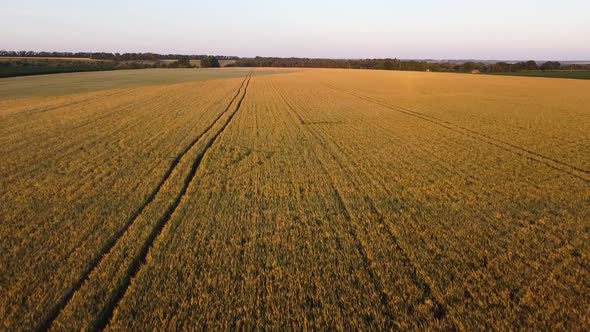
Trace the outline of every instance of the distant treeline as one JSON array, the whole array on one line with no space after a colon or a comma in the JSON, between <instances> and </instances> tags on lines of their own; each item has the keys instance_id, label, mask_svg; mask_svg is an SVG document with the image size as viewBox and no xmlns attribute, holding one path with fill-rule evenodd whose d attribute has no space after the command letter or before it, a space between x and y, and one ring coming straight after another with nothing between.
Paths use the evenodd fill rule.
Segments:
<instances>
[{"instance_id":1,"label":"distant treeline","mask_svg":"<svg viewBox=\"0 0 590 332\"><path fill-rule=\"evenodd\" d=\"M196 67L186 58L180 58L174 61L166 61L158 60L154 61L148 60L124 60L118 61L112 60L82 60L71 58L16 58L8 60L0 59L0 77L7 77L24 76L45 74L96 71L131 69L162 68L192 68ZM206 62L205 65L211 67L219 63L207 58L209 60L200 60Z\"/></svg>"},{"instance_id":2,"label":"distant treeline","mask_svg":"<svg viewBox=\"0 0 590 332\"><path fill-rule=\"evenodd\" d=\"M194 55L172 54L142 53L118 53L96 52L70 52L20 51L8 51L0 50L0 57L28 57L51 58L87 58L99 60L128 61L137 60L150 61L165 60L177 60L181 58L186 58L190 60L202 60L208 58L208 55ZM216 56L217 59L222 60L236 60L240 57L230 56Z\"/></svg>"},{"instance_id":3,"label":"distant treeline","mask_svg":"<svg viewBox=\"0 0 590 332\"><path fill-rule=\"evenodd\" d=\"M64 53L56 52L52 52L52 56L47 56L47 52L37 52L35 56L21 53L16 55L12 52L0 51L0 77L9 77L61 73L131 69L162 68L192 68L199 67L203 68L214 67L220 67L220 63L218 58L214 56L202 56L197 63L191 63L196 60L191 58L190 56L178 55L170 59L162 59L152 55L145 54L129 54L119 55L116 59L99 58L88 58L86 53L67 53L68 57L60 56ZM99 53L94 53L95 56Z\"/></svg>"},{"instance_id":4,"label":"distant treeline","mask_svg":"<svg viewBox=\"0 0 590 332\"><path fill-rule=\"evenodd\" d=\"M537 70L562 70L566 69L577 70L590 70L590 65L564 65L555 61L549 61L540 65L535 61L526 61L514 63L500 62L490 64L481 62L470 62L460 63L390 59L361 59L357 60L341 59L286 58L268 57L256 57L254 58L241 58L237 60L229 66L240 67L288 67L311 68L339 68L362 69L395 70L418 71L449 72L469 72L478 71L483 73L504 72L534 71Z\"/></svg>"},{"instance_id":5,"label":"distant treeline","mask_svg":"<svg viewBox=\"0 0 590 332\"><path fill-rule=\"evenodd\" d=\"M81 61L73 59L63 59L56 60L23 58L21 59L6 61L0 61L0 77L7 77L24 76L45 74L77 72L96 71L102 71L124 69L135 69L152 68L154 65L135 62L100 61L96 60Z\"/></svg>"},{"instance_id":6,"label":"distant treeline","mask_svg":"<svg viewBox=\"0 0 590 332\"><path fill-rule=\"evenodd\" d=\"M474 62L403 60L394 58L378 59L339 59L266 57L244 58L233 56L188 55L174 54L140 53L73 52L1 51L0 57L15 58L9 62L0 62L0 77L76 71L128 69L138 68L191 68L197 66L190 61L199 61L201 68L220 66L219 60L232 60L225 66L242 67L283 67L306 68L340 68L415 71L452 72L511 73L518 73L542 71L590 71L590 64L562 64L556 61L551 61L540 63L532 60L512 63L506 62ZM74 63L75 58L91 59Z\"/></svg>"}]
</instances>

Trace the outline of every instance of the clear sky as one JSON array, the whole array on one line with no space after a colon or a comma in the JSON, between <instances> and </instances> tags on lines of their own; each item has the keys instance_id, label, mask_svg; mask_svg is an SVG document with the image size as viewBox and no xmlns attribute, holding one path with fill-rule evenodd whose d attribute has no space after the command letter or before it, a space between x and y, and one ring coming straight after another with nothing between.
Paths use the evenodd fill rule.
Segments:
<instances>
[{"instance_id":1,"label":"clear sky","mask_svg":"<svg viewBox=\"0 0 590 332\"><path fill-rule=\"evenodd\" d=\"M478 1L456 0L367 0L363 1L335 0L250 1L120 0L85 1L81 0L45 0L11 1L0 1L0 50L143 52L203 54L352 58L392 57L405 58L463 59L467 58L480 59L590 60L590 0L514 0Z\"/></svg>"}]
</instances>

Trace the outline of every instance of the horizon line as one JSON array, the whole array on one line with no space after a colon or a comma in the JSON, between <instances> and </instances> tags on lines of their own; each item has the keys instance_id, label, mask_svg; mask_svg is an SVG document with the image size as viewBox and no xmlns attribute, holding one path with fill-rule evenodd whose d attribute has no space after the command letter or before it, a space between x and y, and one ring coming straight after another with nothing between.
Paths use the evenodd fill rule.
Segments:
<instances>
[{"instance_id":1,"label":"horizon line","mask_svg":"<svg viewBox=\"0 0 590 332\"><path fill-rule=\"evenodd\" d=\"M202 53L168 52L163 52L144 51L146 52L136 51L117 52L109 51L68 51L58 50L54 51L40 50L12 50L0 49L0 52L44 52L51 53L55 52L64 53L90 53L133 54L154 54L167 56L169 55L192 56L213 56L226 57L249 58L254 58L258 57L267 58L282 58L287 59L291 58L306 59L352 60L381 59L395 59L405 61L476 61L499 62L509 62L534 61L538 62L545 61L583 62L590 62L590 58L586 59L562 59L524 58L517 59L497 58L499 59L489 58L474 58L470 57L462 58L435 58L423 57L409 58L387 57L327 57L289 56L261 55L247 56L224 54Z\"/></svg>"}]
</instances>

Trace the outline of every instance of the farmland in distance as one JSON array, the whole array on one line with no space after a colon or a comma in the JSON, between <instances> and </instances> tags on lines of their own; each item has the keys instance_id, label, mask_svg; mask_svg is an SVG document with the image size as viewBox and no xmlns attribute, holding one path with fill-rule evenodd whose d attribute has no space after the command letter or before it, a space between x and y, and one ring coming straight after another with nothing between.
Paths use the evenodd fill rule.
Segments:
<instances>
[{"instance_id":1,"label":"farmland in distance","mask_svg":"<svg viewBox=\"0 0 590 332\"><path fill-rule=\"evenodd\" d=\"M291 329L296 328L453 330L590 330L590 148L590 81L477 75L349 70L177 69L68 74L0 80L0 319L2 330L189 329Z\"/></svg>"}]
</instances>

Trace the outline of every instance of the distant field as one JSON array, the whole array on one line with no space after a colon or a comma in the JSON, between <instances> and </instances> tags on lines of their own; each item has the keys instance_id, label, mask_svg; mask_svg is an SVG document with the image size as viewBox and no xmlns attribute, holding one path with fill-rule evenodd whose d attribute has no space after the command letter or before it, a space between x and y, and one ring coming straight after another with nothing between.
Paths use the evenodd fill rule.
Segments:
<instances>
[{"instance_id":1,"label":"distant field","mask_svg":"<svg viewBox=\"0 0 590 332\"><path fill-rule=\"evenodd\" d=\"M205 69L179 68L177 69L151 69L107 71L87 73L77 73L9 78L0 79L0 100L5 99L29 97L54 97L73 94L127 88L134 88L150 86L192 82L197 81L238 77L243 77L249 70L241 68L231 68L221 69L217 68ZM285 72L289 70L267 69L256 70L253 75L262 75L280 72Z\"/></svg>"},{"instance_id":2,"label":"distant field","mask_svg":"<svg viewBox=\"0 0 590 332\"><path fill-rule=\"evenodd\" d=\"M541 77L556 78L584 79L590 79L590 71L522 71L524 72L501 73L489 73L494 75L517 76Z\"/></svg>"},{"instance_id":3,"label":"distant field","mask_svg":"<svg viewBox=\"0 0 590 332\"><path fill-rule=\"evenodd\" d=\"M298 330L303 328L325 330L590 330L590 286L590 81L433 73L348 70L152 69L148 70L66 74L0 80L0 326L5 330L192 330Z\"/></svg>"}]
</instances>

